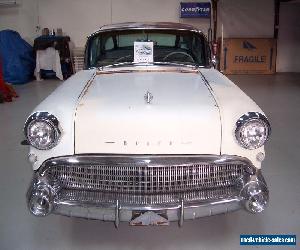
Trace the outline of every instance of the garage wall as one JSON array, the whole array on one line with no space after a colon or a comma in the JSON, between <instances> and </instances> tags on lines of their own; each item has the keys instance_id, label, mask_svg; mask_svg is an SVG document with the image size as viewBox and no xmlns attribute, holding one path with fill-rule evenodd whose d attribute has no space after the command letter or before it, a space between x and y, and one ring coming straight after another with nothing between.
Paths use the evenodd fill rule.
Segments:
<instances>
[{"instance_id":1,"label":"garage wall","mask_svg":"<svg viewBox=\"0 0 300 250\"><path fill-rule=\"evenodd\" d=\"M21 35L26 40L32 44L34 37L36 37L36 26L38 22L37 17L37 0L17 0L18 4L15 8L14 6L6 7L0 6L0 30L6 29L10 29L18 31ZM5 2L5 0L1 0L0 2Z\"/></svg>"},{"instance_id":2,"label":"garage wall","mask_svg":"<svg viewBox=\"0 0 300 250\"><path fill-rule=\"evenodd\" d=\"M300 72L300 20L299 16L300 12L300 2L281 3L280 10L280 18L278 39L277 58L277 72Z\"/></svg>"},{"instance_id":3,"label":"garage wall","mask_svg":"<svg viewBox=\"0 0 300 250\"><path fill-rule=\"evenodd\" d=\"M128 21L160 21L183 22L188 23L200 28L206 33L209 26L209 20L205 19L183 19L179 18L179 5L181 1L192 1L189 0L84 0L18 0L20 6L7 8L0 7L0 30L8 28L16 30L28 41L31 42L41 33L35 26L54 28L62 28L64 32L70 36L76 47L84 47L86 36L104 24L114 23ZM224 37L273 37L274 8L274 4L273 0L219 0L218 19L218 36L221 36L221 28L223 24ZM299 39L300 35L299 28L299 3L290 8L284 5L291 5L282 3L281 18L279 34L277 67L279 71L300 71L300 61L295 61L295 55L299 55Z\"/></svg>"},{"instance_id":4,"label":"garage wall","mask_svg":"<svg viewBox=\"0 0 300 250\"><path fill-rule=\"evenodd\" d=\"M69 35L77 47L85 46L86 36L100 27L105 24L130 21L159 21L182 22L189 23L200 28L206 33L209 27L209 19L179 19L179 8L180 2L188 1L190 0L153 0L149 1L145 0L57 0L17 0L20 4L18 7L0 8L0 30L8 28L16 30L27 40L33 41L35 37L39 35L41 31L36 31L36 26L52 28L62 28L65 33Z\"/></svg>"},{"instance_id":5,"label":"garage wall","mask_svg":"<svg viewBox=\"0 0 300 250\"><path fill-rule=\"evenodd\" d=\"M221 36L221 28L223 24L223 32L225 38L229 37L232 38L239 37L252 38L256 37L265 38L273 38L274 22L274 0L231 0L219 0L218 5L218 35Z\"/></svg>"},{"instance_id":6,"label":"garage wall","mask_svg":"<svg viewBox=\"0 0 300 250\"><path fill-rule=\"evenodd\" d=\"M179 18L179 4L183 1L192 1L190 0L90 0L17 0L21 3L19 7L11 8L0 8L0 29L7 28L12 28L18 31L29 40L33 40L40 32L36 33L35 26L54 28L61 27L72 39L76 46L83 46L85 42L85 37L92 32L104 24L128 21L166 21L190 23L206 32L209 27L209 20L205 19L183 19ZM273 35L273 0L219 0L219 29L223 23L225 36L269 37Z\"/></svg>"},{"instance_id":7,"label":"garage wall","mask_svg":"<svg viewBox=\"0 0 300 250\"><path fill-rule=\"evenodd\" d=\"M153 0L149 1L133 0L89 0L85 1L79 0L40 0L39 3L40 23L41 27L62 27L65 32L71 36L76 46L83 46L85 43L86 36L100 27L105 24L122 22L157 21L184 22L190 23L206 31L209 26L209 20L205 19L194 19L184 20L179 18L179 6L180 0Z\"/></svg>"}]
</instances>

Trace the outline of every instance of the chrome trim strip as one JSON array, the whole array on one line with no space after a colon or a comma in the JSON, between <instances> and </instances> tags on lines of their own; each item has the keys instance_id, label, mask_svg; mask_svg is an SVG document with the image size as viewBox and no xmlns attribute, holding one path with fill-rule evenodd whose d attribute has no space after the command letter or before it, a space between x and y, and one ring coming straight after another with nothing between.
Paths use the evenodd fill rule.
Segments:
<instances>
[{"instance_id":1,"label":"chrome trim strip","mask_svg":"<svg viewBox=\"0 0 300 250\"><path fill-rule=\"evenodd\" d=\"M121 63L113 64L100 67L97 68L104 72L108 69L114 68L115 67L119 67L123 66L123 67L127 66L134 67L145 67L158 66L163 67L161 66L170 67L178 67L187 68L193 70L195 70L197 73L199 68L204 68L206 67L202 65L190 64L179 63L169 62L158 62L146 63L128 62L123 62ZM128 70L127 70L127 72L132 72ZM120 69L117 70L121 71Z\"/></svg>"},{"instance_id":2,"label":"chrome trim strip","mask_svg":"<svg viewBox=\"0 0 300 250\"><path fill-rule=\"evenodd\" d=\"M107 74L122 73L128 73L149 72L169 72L190 73L194 73L199 74L201 68L208 68L205 66L198 66L186 64L168 63L159 63L153 62L155 63L126 63L110 65L105 66L98 68L96 68L92 67L88 69L95 69L97 70L96 74L99 75Z\"/></svg>"},{"instance_id":3,"label":"chrome trim strip","mask_svg":"<svg viewBox=\"0 0 300 250\"><path fill-rule=\"evenodd\" d=\"M190 31L203 34L203 32L199 29L195 28L194 26L178 23L155 22L153 23L137 23L131 22L133 23L123 23L112 25L105 25L101 27L97 30L92 33L88 36L87 35L88 40L89 38L102 32L116 31L131 30L139 30L144 29L149 30L153 29L162 30L171 30L186 31Z\"/></svg>"},{"instance_id":4,"label":"chrome trim strip","mask_svg":"<svg viewBox=\"0 0 300 250\"><path fill-rule=\"evenodd\" d=\"M184 209L189 208L205 207L208 206L221 204L231 202L240 202L244 199L238 196L228 198L220 199L214 199L202 201L185 202L183 206L182 207L183 199L181 199L179 203L169 204L153 205L145 206L120 204L120 200L119 202L117 199L116 203L86 203L82 204L81 202L73 201L54 200L55 207L62 205L66 205L71 207L82 206L84 205L84 207L89 208L94 207L110 209L114 209L116 215L116 208L117 201L118 201L119 209L120 210L127 210L134 211L138 210L141 211L145 211L152 210L150 211L169 210L177 210L183 207Z\"/></svg>"},{"instance_id":5,"label":"chrome trim strip","mask_svg":"<svg viewBox=\"0 0 300 250\"><path fill-rule=\"evenodd\" d=\"M180 211L179 222L179 226L181 227L183 226L184 216L184 203L183 199L181 199L180 204L179 213Z\"/></svg>"},{"instance_id":6,"label":"chrome trim strip","mask_svg":"<svg viewBox=\"0 0 300 250\"><path fill-rule=\"evenodd\" d=\"M152 210L150 211L169 210L177 210L183 207L184 209L189 208L196 208L201 206L202 207L221 204L230 202L234 201L235 202L241 202L242 198L241 197L237 195L238 196L233 196L229 198L211 199L204 200L200 201L192 201L186 202L182 204L184 202L183 199L180 199L179 203L162 204L156 205L136 205L120 204L120 201L117 200L119 205L119 210L128 210L133 211L137 210L144 211ZM84 203L84 207L90 208L92 207L96 207L110 209L115 209L116 207L116 203L100 203L94 202L96 203ZM83 206L82 202L73 201L65 200L54 200L55 206L64 205L71 206Z\"/></svg>"},{"instance_id":7,"label":"chrome trim strip","mask_svg":"<svg viewBox=\"0 0 300 250\"><path fill-rule=\"evenodd\" d=\"M149 208L142 210L138 207L121 207L119 211L119 219L118 224L122 221L126 221L128 222L132 220L132 212L135 211L158 211L156 212L164 211L167 213L169 221L177 221L179 226L183 224L184 220L195 219L201 217L214 215L222 213L226 213L230 211L234 211L239 209L243 207L242 199L233 198L231 199L226 199L215 201L209 201L198 204L194 206L188 206L186 205L182 206L180 202L174 206L165 208L164 206L155 209ZM89 216L92 210L93 211L101 215L96 215L92 213L94 215L93 219L97 219L115 222L115 218L114 214L116 211L116 207L113 206L109 207L97 206L99 207L92 206L88 206L81 204L73 204L71 207L67 204L59 203L61 204L55 204L54 214L64 215L76 217L87 218L92 218ZM73 211L77 211L76 215ZM122 217L120 216L122 213Z\"/></svg>"},{"instance_id":8,"label":"chrome trim strip","mask_svg":"<svg viewBox=\"0 0 300 250\"><path fill-rule=\"evenodd\" d=\"M215 102L216 107L217 106L219 114L220 126L220 134L221 136L220 148L219 150L221 155L222 150L223 140L223 126L222 117L219 104L217 100L216 95L213 90L209 82L204 75L199 69L198 71L199 73L206 86L207 87Z\"/></svg>"},{"instance_id":9,"label":"chrome trim strip","mask_svg":"<svg viewBox=\"0 0 300 250\"><path fill-rule=\"evenodd\" d=\"M115 227L118 228L119 226L120 220L119 215L120 217L120 209L119 200L116 201L115 214Z\"/></svg>"},{"instance_id":10,"label":"chrome trim strip","mask_svg":"<svg viewBox=\"0 0 300 250\"><path fill-rule=\"evenodd\" d=\"M59 165L79 165L104 164L118 164L123 163L142 164L146 162L148 166L154 167L156 166L160 166L163 164L191 164L197 162L204 162L208 164L218 164L222 163L235 164L239 164L243 163L247 167L247 171L251 174L255 173L256 169L249 159L244 157L228 155L132 155L96 154L81 154L79 155L74 155L51 158L45 161L40 168L38 172L40 176L44 176L47 169L52 166Z\"/></svg>"},{"instance_id":11,"label":"chrome trim strip","mask_svg":"<svg viewBox=\"0 0 300 250\"><path fill-rule=\"evenodd\" d=\"M74 116L73 123L73 131L76 131L76 124L77 116L78 106L80 103L80 102L87 92L89 88L93 82L97 74L94 72L90 79L86 82L82 90L77 98L76 107L75 105L75 110L73 112L73 118ZM76 136L73 136L73 151L75 155L76 145Z\"/></svg>"}]
</instances>

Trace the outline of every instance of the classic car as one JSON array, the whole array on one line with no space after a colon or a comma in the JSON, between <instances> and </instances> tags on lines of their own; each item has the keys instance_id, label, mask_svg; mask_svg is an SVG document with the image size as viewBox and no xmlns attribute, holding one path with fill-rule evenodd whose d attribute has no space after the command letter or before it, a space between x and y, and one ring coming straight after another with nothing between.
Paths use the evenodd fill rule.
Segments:
<instances>
[{"instance_id":1,"label":"classic car","mask_svg":"<svg viewBox=\"0 0 300 250\"><path fill-rule=\"evenodd\" d=\"M78 72L63 83L41 103L34 110L25 122L24 130L27 143L30 145L29 160L34 171L33 176L27 195L28 207L31 213L37 216L45 216L52 213L114 222L117 227L122 221L135 225L166 225L173 221L183 224L184 220L224 213L242 208L253 213L262 212L268 204L269 192L260 168L265 157L264 145L270 135L271 130L269 122L262 110L247 95L225 76L213 67L209 43L201 31L189 25L173 23L124 23L104 26L88 37L85 52L85 69ZM138 51L146 47L145 53Z\"/></svg>"}]
</instances>

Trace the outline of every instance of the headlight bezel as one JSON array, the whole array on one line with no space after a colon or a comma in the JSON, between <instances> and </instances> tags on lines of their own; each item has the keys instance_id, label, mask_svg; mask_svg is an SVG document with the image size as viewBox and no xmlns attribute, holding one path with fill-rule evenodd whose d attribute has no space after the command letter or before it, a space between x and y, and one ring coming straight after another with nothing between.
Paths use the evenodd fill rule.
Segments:
<instances>
[{"instance_id":1,"label":"headlight bezel","mask_svg":"<svg viewBox=\"0 0 300 250\"><path fill-rule=\"evenodd\" d=\"M60 139L61 135L61 131L59 127L59 122L57 118L53 115L48 112L36 112L31 115L28 118L25 123L24 130L24 132L26 139L30 145L40 150L47 150L51 149L57 145ZM52 142L48 145L44 147L40 147L36 145L31 141L29 135L28 137L29 128L36 122L43 122L47 124L53 130L54 136Z\"/></svg>"},{"instance_id":2,"label":"headlight bezel","mask_svg":"<svg viewBox=\"0 0 300 250\"><path fill-rule=\"evenodd\" d=\"M253 150L261 147L268 141L271 134L271 127L269 122L266 116L258 112L248 112L240 117L236 123L235 136L236 139L239 145L246 149ZM248 124L252 122L257 122L257 121L261 123L265 126L266 130L266 138L263 143L259 144L260 145L253 147L249 147L244 141L242 137L241 139L240 133L243 127Z\"/></svg>"}]
</instances>

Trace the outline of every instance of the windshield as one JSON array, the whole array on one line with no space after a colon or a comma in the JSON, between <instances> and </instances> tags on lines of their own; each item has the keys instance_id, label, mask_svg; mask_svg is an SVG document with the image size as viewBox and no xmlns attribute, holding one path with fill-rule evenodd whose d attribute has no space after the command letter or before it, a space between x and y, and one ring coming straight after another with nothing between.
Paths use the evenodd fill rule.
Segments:
<instances>
[{"instance_id":1,"label":"windshield","mask_svg":"<svg viewBox=\"0 0 300 250\"><path fill-rule=\"evenodd\" d=\"M208 64L208 52L205 38L202 34L190 31L168 30L142 30L131 30L117 31L101 32L89 39L86 62L88 67L99 67L117 64L137 62L136 53L142 53L143 57L151 54L152 58L150 62L186 64L186 65L205 66ZM144 44L142 49L136 49L136 44L140 44Z\"/></svg>"}]
</instances>

